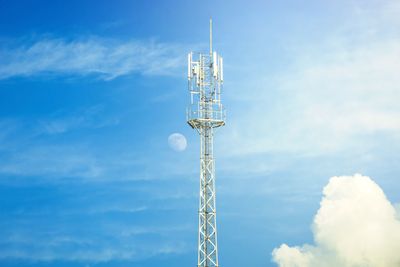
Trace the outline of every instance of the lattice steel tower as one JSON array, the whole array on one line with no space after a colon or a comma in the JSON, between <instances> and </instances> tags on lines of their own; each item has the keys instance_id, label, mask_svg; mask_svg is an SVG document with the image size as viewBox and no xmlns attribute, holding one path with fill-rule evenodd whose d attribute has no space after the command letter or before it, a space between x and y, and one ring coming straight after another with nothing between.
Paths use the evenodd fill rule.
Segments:
<instances>
[{"instance_id":1,"label":"lattice steel tower","mask_svg":"<svg viewBox=\"0 0 400 267\"><path fill-rule=\"evenodd\" d=\"M187 110L187 121L190 126L198 131L200 138L200 188L199 211L198 248L198 267L218 267L218 260L217 231L216 220L216 202L215 179L215 164L213 154L213 139L214 129L219 127L225 125L225 111L221 103L221 89L223 81L223 59L216 52L212 50L212 22L210 18L210 49L209 53L194 53L192 52L188 54L188 83L191 99L191 103Z\"/></svg>"}]
</instances>

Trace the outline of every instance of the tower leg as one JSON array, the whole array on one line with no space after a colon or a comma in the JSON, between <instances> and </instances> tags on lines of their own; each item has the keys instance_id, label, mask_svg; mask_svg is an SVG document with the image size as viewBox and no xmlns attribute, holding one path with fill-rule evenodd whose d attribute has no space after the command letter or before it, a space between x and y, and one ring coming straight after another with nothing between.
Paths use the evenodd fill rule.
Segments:
<instances>
[{"instance_id":1,"label":"tower leg","mask_svg":"<svg viewBox=\"0 0 400 267\"><path fill-rule=\"evenodd\" d=\"M213 127L204 126L200 130L201 145L200 168L200 192L199 215L199 226L198 249L198 267L217 267L218 265L217 233L216 218L215 179L215 173L213 153Z\"/></svg>"}]
</instances>

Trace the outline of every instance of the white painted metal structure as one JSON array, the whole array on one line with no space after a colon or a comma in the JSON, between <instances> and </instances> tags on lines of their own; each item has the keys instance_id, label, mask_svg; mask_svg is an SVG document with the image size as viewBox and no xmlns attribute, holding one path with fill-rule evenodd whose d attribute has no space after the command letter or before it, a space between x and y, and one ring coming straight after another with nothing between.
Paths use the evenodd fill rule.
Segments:
<instances>
[{"instance_id":1,"label":"white painted metal structure","mask_svg":"<svg viewBox=\"0 0 400 267\"><path fill-rule=\"evenodd\" d=\"M221 103L221 91L223 80L223 61L222 57L212 50L212 22L210 19L210 49L209 53L188 53L188 83L191 99L191 103L187 110L187 121L190 126L198 131L200 138L200 189L199 212L198 249L198 267L218 267L218 260L217 231L216 220L216 202L215 179L215 164L213 154L213 140L214 128L225 125L225 111Z\"/></svg>"}]
</instances>

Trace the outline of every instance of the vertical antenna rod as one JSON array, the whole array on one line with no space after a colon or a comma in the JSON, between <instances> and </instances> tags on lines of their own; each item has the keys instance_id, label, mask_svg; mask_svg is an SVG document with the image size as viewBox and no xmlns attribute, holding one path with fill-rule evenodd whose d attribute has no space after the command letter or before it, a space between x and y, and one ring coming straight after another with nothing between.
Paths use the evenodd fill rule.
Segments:
<instances>
[{"instance_id":1,"label":"vertical antenna rod","mask_svg":"<svg viewBox=\"0 0 400 267\"><path fill-rule=\"evenodd\" d=\"M212 18L210 18L210 55L211 55L213 51L212 48Z\"/></svg>"},{"instance_id":2,"label":"vertical antenna rod","mask_svg":"<svg viewBox=\"0 0 400 267\"><path fill-rule=\"evenodd\" d=\"M199 207L198 214L199 218L198 239L198 267L218 267L218 256L217 233L216 217L215 160L213 154L213 143L214 129L225 125L225 111L221 102L221 91L223 80L223 61L221 56L216 53L212 48L212 21L210 18L210 52L195 54L191 52L188 56L188 85L192 100L187 110L187 123L194 129L196 129L200 136L200 178Z\"/></svg>"}]
</instances>

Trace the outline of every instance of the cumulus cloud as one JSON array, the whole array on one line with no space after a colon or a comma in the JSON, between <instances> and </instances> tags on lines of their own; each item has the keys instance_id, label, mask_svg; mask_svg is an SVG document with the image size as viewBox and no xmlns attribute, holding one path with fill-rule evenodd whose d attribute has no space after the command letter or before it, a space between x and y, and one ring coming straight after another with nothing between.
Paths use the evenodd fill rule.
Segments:
<instances>
[{"instance_id":1,"label":"cumulus cloud","mask_svg":"<svg viewBox=\"0 0 400 267\"><path fill-rule=\"evenodd\" d=\"M154 41L140 41L134 40L124 41L92 37L81 40L75 40L69 41L64 39L50 38L44 38L29 44L13 45L4 46L0 47L0 79L5 79L18 76L29 76L43 74L85 75L94 74L105 80L113 79L119 76L134 73L149 75L171 75L185 61L182 57L184 54L177 45L161 43Z\"/></svg>"},{"instance_id":2,"label":"cumulus cloud","mask_svg":"<svg viewBox=\"0 0 400 267\"><path fill-rule=\"evenodd\" d=\"M323 198L320 204L320 208L315 217L313 223L314 245L305 245L298 247L290 247L285 244L273 250L273 260L281 267L355 267L359 266L366 267L393 267L400 266L400 222L394 206L389 202L381 188L372 180L368 177L357 174L353 176L332 177L323 191Z\"/></svg>"}]
</instances>

